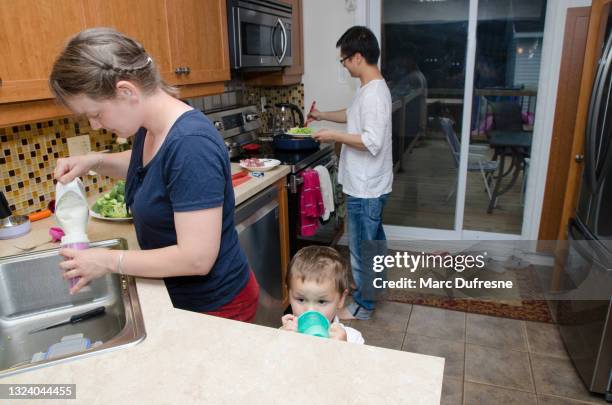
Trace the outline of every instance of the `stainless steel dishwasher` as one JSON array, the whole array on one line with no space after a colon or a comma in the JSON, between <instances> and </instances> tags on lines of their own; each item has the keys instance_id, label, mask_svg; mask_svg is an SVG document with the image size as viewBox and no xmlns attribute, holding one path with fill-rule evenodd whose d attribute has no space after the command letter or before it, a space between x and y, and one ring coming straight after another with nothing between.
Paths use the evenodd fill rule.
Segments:
<instances>
[{"instance_id":1,"label":"stainless steel dishwasher","mask_svg":"<svg viewBox=\"0 0 612 405\"><path fill-rule=\"evenodd\" d=\"M280 250L279 206L277 200L278 192L276 186L271 186L237 207L235 214L235 222L240 244L246 255L260 287L260 293L259 304L255 324L276 327L280 327L280 319L284 310L282 306L282 280Z\"/></svg>"}]
</instances>

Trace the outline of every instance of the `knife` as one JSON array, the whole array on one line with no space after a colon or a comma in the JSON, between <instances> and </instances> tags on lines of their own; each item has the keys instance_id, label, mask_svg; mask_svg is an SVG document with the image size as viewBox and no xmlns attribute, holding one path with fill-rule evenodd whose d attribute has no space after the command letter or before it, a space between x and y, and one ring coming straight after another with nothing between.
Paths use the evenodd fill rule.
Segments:
<instances>
[{"instance_id":1,"label":"knife","mask_svg":"<svg viewBox=\"0 0 612 405\"><path fill-rule=\"evenodd\" d=\"M77 323L100 316L105 314L105 307L101 306L93 309L89 311L71 316L68 320L63 321L30 331L29 334L31 334L50 329L69 324L73 324Z\"/></svg>"}]
</instances>

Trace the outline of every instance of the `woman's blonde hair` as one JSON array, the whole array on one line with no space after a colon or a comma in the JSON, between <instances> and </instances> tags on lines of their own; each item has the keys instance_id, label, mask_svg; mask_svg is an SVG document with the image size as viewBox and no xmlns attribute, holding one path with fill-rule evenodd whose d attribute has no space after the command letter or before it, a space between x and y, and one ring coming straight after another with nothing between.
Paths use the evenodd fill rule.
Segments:
<instances>
[{"instance_id":1,"label":"woman's blonde hair","mask_svg":"<svg viewBox=\"0 0 612 405\"><path fill-rule=\"evenodd\" d=\"M348 266L346 260L334 249L330 247L313 245L300 249L292 258L286 278L287 289L291 291L291 284L294 279L300 279L302 282L306 280L313 280L318 283L327 280L333 280L337 291L342 295L349 287L349 282Z\"/></svg>"},{"instance_id":2,"label":"woman's blonde hair","mask_svg":"<svg viewBox=\"0 0 612 405\"><path fill-rule=\"evenodd\" d=\"M168 85L162 80L154 62L140 43L111 28L100 27L83 30L71 38L54 63L49 80L50 89L59 102L66 105L66 98L80 95L84 95L94 100L103 100L115 98L116 93L116 85L119 80L131 81L148 95L159 87L175 97L178 93L177 89Z\"/></svg>"}]
</instances>

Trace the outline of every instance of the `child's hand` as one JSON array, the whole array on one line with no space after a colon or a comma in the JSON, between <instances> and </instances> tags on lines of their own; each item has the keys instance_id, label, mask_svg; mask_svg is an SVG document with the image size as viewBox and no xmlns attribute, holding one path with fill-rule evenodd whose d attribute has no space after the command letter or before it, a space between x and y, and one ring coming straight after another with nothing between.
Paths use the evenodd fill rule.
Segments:
<instances>
[{"instance_id":1,"label":"child's hand","mask_svg":"<svg viewBox=\"0 0 612 405\"><path fill-rule=\"evenodd\" d=\"M282 326L280 329L284 330L297 332L298 327L297 318L297 317L292 314L286 314L281 318L282 322Z\"/></svg>"},{"instance_id":2,"label":"child's hand","mask_svg":"<svg viewBox=\"0 0 612 405\"><path fill-rule=\"evenodd\" d=\"M346 331L343 326L336 322L337 323L332 323L329 329L329 338L332 339L343 341L347 341L347 335Z\"/></svg>"}]
</instances>

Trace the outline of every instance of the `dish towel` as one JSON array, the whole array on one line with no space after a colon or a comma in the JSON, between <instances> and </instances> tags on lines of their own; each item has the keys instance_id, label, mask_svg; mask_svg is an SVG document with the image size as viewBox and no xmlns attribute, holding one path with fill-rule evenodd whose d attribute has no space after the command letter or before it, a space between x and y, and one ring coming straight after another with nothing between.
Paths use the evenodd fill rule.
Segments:
<instances>
[{"instance_id":1,"label":"dish towel","mask_svg":"<svg viewBox=\"0 0 612 405\"><path fill-rule=\"evenodd\" d=\"M316 171L309 169L302 173L303 182L300 191L300 232L302 236L311 236L315 234L318 228L319 218L325 212L320 186L319 177Z\"/></svg>"},{"instance_id":2,"label":"dish towel","mask_svg":"<svg viewBox=\"0 0 612 405\"><path fill-rule=\"evenodd\" d=\"M321 218L323 221L327 221L329 219L331 212L335 211L333 188L331 180L330 174L327 168L321 165L317 165L314 169L318 174L320 183L320 187L323 201L324 208L324 212Z\"/></svg>"}]
</instances>

